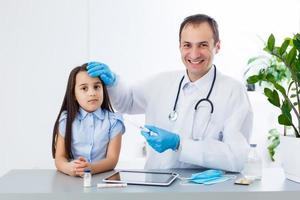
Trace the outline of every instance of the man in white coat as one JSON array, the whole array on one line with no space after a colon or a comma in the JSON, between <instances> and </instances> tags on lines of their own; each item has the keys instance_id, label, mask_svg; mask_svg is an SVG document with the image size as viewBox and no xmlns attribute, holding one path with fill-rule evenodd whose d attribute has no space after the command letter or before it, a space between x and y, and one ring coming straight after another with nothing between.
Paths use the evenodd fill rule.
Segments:
<instances>
[{"instance_id":1,"label":"man in white coat","mask_svg":"<svg viewBox=\"0 0 300 200\"><path fill-rule=\"evenodd\" d=\"M127 87L121 78L111 71L107 65L97 62L89 62L88 72L91 77L99 76L107 86L114 107L120 112L132 114L145 114L146 127L156 134L149 134L149 132L141 132L150 146L145 169L194 168L204 167L237 172L241 171L249 150L249 140L252 128L253 114L245 88L241 83L219 72L213 63L214 57L220 50L220 43L217 22L212 18L202 13L185 18L180 27L179 34L180 49L182 61L185 66L186 70L162 73L150 78L131 87Z\"/></svg>"}]
</instances>

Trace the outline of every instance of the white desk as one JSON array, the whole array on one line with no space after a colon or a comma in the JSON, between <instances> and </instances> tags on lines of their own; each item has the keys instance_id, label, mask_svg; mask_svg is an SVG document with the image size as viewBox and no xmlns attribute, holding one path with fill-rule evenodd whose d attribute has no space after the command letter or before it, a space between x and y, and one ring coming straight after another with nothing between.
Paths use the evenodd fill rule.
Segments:
<instances>
[{"instance_id":1,"label":"white desk","mask_svg":"<svg viewBox=\"0 0 300 200\"><path fill-rule=\"evenodd\" d=\"M176 180L171 186L166 187L130 185L124 188L107 188L97 189L96 184L100 182L106 176L113 172L107 172L93 176L93 187L89 188L84 188L82 178L68 176L54 170L12 170L0 178L0 199L6 200L13 199L20 199L24 200L29 199L70 199L74 200L79 199L95 199L100 200L109 199L118 200L125 199L136 200L147 199L152 200L165 199L170 199L174 200L181 199L205 199L232 200L236 199L243 200L266 200L270 199L275 200L291 200L300 198L300 184L295 183L285 179L282 169L278 168L273 168L263 170L263 177L261 181L257 181L248 186L234 185L234 179L226 182L208 186L202 185L183 185L180 180ZM189 176L194 173L200 170L173 170L184 176Z\"/></svg>"}]
</instances>

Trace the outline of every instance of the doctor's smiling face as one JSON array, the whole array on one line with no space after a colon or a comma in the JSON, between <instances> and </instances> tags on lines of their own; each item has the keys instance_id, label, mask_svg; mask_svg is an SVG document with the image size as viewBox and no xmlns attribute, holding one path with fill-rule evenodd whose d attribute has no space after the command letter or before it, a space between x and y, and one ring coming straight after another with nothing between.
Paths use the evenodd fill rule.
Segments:
<instances>
[{"instance_id":1,"label":"doctor's smiling face","mask_svg":"<svg viewBox=\"0 0 300 200\"><path fill-rule=\"evenodd\" d=\"M188 72L188 75L191 81L193 82L199 79L207 73L212 66L214 57L216 53L218 53L220 46L218 35L216 36L212 29L212 28L208 22L205 21L200 23L188 23L183 26L180 35L180 46L181 58Z\"/></svg>"},{"instance_id":2,"label":"doctor's smiling face","mask_svg":"<svg viewBox=\"0 0 300 200\"><path fill-rule=\"evenodd\" d=\"M103 99L103 87L101 82L99 78L94 78L90 77L86 71L80 71L76 76L75 92L75 96L78 103L82 108L88 112L92 112L98 109L102 105Z\"/></svg>"}]
</instances>

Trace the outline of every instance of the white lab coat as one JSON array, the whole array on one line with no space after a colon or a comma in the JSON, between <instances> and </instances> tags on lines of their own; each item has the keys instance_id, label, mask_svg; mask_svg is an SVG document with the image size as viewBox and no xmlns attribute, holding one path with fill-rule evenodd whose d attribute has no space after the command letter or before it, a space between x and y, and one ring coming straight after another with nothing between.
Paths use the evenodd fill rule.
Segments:
<instances>
[{"instance_id":1,"label":"white lab coat","mask_svg":"<svg viewBox=\"0 0 300 200\"><path fill-rule=\"evenodd\" d=\"M213 102L214 107L214 111L207 124L209 118L207 110L210 110L208 103L200 104L196 113L194 110L195 105L199 99L206 97L211 85L213 78L213 66L207 74L197 81L198 91L190 94L181 90L177 106L178 118L175 122L168 119L168 115L173 109L174 103L181 78L185 75L184 84L190 82L185 71L164 72L129 88L118 76L115 86L107 88L114 108L121 112L131 114L140 114L145 113L145 118L146 124L150 124L170 131L176 133L180 136L180 146L178 151L168 150L162 153L158 153L148 146L148 154L145 169L152 169L183 168L192 168L203 167L219 169L230 171L241 171L248 154L249 148L249 140L252 128L253 114L246 91L243 85L237 81L229 77L222 74L217 70L216 81L209 99Z\"/></svg>"}]
</instances>

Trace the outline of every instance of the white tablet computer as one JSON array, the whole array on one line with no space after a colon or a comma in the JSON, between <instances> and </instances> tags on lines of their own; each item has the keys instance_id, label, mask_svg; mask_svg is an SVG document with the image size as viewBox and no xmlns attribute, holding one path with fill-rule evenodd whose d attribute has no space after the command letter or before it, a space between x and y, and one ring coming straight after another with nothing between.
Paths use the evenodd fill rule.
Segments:
<instances>
[{"instance_id":1,"label":"white tablet computer","mask_svg":"<svg viewBox=\"0 0 300 200\"><path fill-rule=\"evenodd\" d=\"M124 170L120 170L116 172L115 172L111 175L103 179L103 182L110 183L125 183L130 184L145 185L164 186L168 186L178 177L178 173L168 172L164 172L148 171Z\"/></svg>"}]
</instances>

